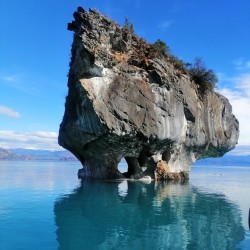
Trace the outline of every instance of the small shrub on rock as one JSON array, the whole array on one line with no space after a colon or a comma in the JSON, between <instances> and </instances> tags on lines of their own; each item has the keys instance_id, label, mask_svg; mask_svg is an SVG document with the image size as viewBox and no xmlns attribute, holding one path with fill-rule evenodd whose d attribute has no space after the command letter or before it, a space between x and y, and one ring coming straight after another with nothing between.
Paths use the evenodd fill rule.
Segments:
<instances>
[{"instance_id":1,"label":"small shrub on rock","mask_svg":"<svg viewBox=\"0 0 250 250\"><path fill-rule=\"evenodd\" d=\"M188 74L187 67L186 69L186 64L185 62L181 60L177 57L173 55L170 55L169 60L177 70L184 74Z\"/></svg>"},{"instance_id":2,"label":"small shrub on rock","mask_svg":"<svg viewBox=\"0 0 250 250\"><path fill-rule=\"evenodd\" d=\"M169 55L170 53L170 48L166 45L167 44L159 39L157 39L157 41L152 44L152 47L161 54L164 55Z\"/></svg>"},{"instance_id":3,"label":"small shrub on rock","mask_svg":"<svg viewBox=\"0 0 250 250\"><path fill-rule=\"evenodd\" d=\"M211 69L207 69L203 61L200 57L195 58L195 59L193 64L188 64L188 71L192 79L199 87L199 91L202 95L207 93L208 91L212 91L216 86L217 82L218 84L218 79L215 73Z\"/></svg>"}]
</instances>

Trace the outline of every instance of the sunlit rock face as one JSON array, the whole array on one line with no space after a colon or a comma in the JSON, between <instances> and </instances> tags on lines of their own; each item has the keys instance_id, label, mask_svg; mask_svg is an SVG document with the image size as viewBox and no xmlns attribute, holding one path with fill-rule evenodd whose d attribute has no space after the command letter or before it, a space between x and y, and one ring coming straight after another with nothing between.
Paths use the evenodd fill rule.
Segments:
<instances>
[{"instance_id":1,"label":"sunlit rock face","mask_svg":"<svg viewBox=\"0 0 250 250\"><path fill-rule=\"evenodd\" d=\"M74 14L75 20L68 25L68 29L74 32L74 36L68 82L68 95L66 100L64 117L60 127L59 138L59 144L73 153L81 162L83 167L79 172L79 177L111 178L141 178L146 175L158 179L187 179L190 166L198 159L208 157L219 157L235 147L239 134L239 123L232 113L231 106L226 98L219 94L212 91L201 97L196 84L190 80L189 76L179 70L165 57L156 52L153 48L142 39L95 10L84 11L81 7ZM128 171L122 174L118 171L117 165L124 156L128 164Z\"/></svg>"}]
</instances>

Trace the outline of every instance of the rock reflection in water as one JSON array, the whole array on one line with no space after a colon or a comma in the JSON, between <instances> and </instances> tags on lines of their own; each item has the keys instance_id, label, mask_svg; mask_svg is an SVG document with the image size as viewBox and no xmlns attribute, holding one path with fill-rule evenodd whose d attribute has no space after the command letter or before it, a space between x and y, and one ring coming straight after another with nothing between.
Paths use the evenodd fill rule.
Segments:
<instances>
[{"instance_id":1,"label":"rock reflection in water","mask_svg":"<svg viewBox=\"0 0 250 250\"><path fill-rule=\"evenodd\" d=\"M244 238L244 231L241 221L240 214L236 205L227 201L225 196L219 194L207 193L201 191L187 183L163 183L165 182L147 184L139 182L125 181L121 183L117 182L113 182L83 181L81 187L77 189L70 195L59 198L55 204L54 210L57 229L57 239L61 249L234 249L237 244Z\"/></svg>"}]
</instances>

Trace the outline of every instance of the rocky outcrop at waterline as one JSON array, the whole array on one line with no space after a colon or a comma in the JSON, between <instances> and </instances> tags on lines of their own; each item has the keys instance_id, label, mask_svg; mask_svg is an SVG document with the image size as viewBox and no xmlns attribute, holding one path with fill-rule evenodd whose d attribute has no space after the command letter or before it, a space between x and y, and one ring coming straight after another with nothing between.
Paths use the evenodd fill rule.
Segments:
<instances>
[{"instance_id":1,"label":"rocky outcrop at waterline","mask_svg":"<svg viewBox=\"0 0 250 250\"><path fill-rule=\"evenodd\" d=\"M74 32L74 37L72 47L72 54L68 79L68 95L66 99L65 112L59 133L59 144L73 153L81 162L83 167L79 172L79 177L110 178L141 178L146 175L158 179L183 179L188 178L188 173L192 164L198 159L209 157L219 157L235 147L239 134L239 123L232 113L231 106L226 98L212 90L201 95L199 87L190 77L187 73L180 70L167 57L160 54L149 44L128 29L120 26L105 16L94 10L85 11L80 7L74 14L74 21L68 24L68 29ZM119 172L117 165L124 156L128 165L128 171L124 173Z\"/></svg>"}]
</instances>

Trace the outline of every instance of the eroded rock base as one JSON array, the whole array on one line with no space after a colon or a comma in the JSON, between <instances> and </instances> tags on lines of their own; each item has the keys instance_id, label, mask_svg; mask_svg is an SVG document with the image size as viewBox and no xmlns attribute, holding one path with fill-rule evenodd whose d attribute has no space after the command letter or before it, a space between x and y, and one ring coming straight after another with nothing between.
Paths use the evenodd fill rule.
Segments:
<instances>
[{"instance_id":1,"label":"eroded rock base","mask_svg":"<svg viewBox=\"0 0 250 250\"><path fill-rule=\"evenodd\" d=\"M176 180L180 181L189 179L189 172L185 171L175 172L171 172L169 165L165 161L161 160L145 169L141 168L138 163L139 162L134 163L131 159L126 159L128 164L128 172L122 173L115 167L111 168L103 167L105 166L94 168L96 167L85 166L81 169L79 169L78 174L78 178L81 179L89 178L106 179L143 179L144 177L148 177L155 180L171 180L176 181Z\"/></svg>"},{"instance_id":2,"label":"eroded rock base","mask_svg":"<svg viewBox=\"0 0 250 250\"><path fill-rule=\"evenodd\" d=\"M170 168L166 162L162 160L159 160L156 165L155 174L155 179L158 180L182 180L189 179L189 174L187 171L173 172L170 171Z\"/></svg>"}]
</instances>

